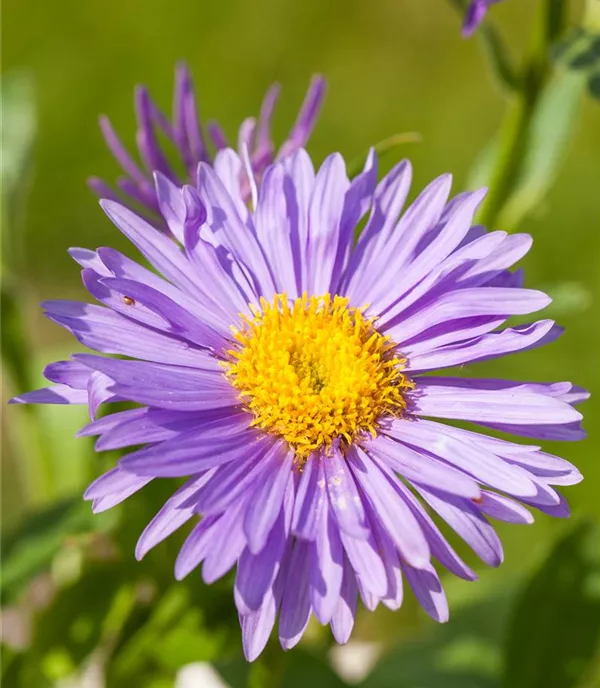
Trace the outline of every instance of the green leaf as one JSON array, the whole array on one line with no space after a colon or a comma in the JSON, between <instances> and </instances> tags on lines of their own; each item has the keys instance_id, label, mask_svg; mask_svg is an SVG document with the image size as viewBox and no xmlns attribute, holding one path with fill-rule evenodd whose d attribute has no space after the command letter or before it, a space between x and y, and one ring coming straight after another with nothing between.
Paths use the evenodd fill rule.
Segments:
<instances>
[{"instance_id":1,"label":"green leaf","mask_svg":"<svg viewBox=\"0 0 600 688\"><path fill-rule=\"evenodd\" d=\"M600 101L600 67L598 72L591 74L588 79L588 90L591 96Z\"/></svg>"},{"instance_id":2,"label":"green leaf","mask_svg":"<svg viewBox=\"0 0 600 688\"><path fill-rule=\"evenodd\" d=\"M41 435L30 451L42 451L42 455L48 462L47 470L52 473L51 482L53 490L50 496L54 499L73 494L82 499L83 489L98 475L99 465L98 457L93 451L93 440L76 437L77 431L89 422L89 411L85 405L58 405L48 404L35 407L35 419L33 423L29 422L25 418L25 426L30 434L26 437L22 428L20 432L21 448L25 449L34 432L30 425L37 424L37 433ZM63 351L56 357L53 351L47 351L44 360L60 360L66 358ZM43 369L43 364L35 358L38 372ZM49 382L45 380L36 381L36 386L44 386ZM22 411L23 407L14 407L14 412Z\"/></svg>"},{"instance_id":3,"label":"green leaf","mask_svg":"<svg viewBox=\"0 0 600 688\"><path fill-rule=\"evenodd\" d=\"M102 527L106 521L93 515L88 504L79 497L57 503L46 509L32 514L13 531L5 536L3 541L2 576L2 594L4 603L14 601L35 575L49 568L52 561L60 549L65 539L70 536Z\"/></svg>"},{"instance_id":4,"label":"green leaf","mask_svg":"<svg viewBox=\"0 0 600 688\"><path fill-rule=\"evenodd\" d=\"M522 151L522 160L517 178L512 185L513 190L499 216L498 225L506 229L514 228L530 212L539 205L554 181L570 140L585 84L585 78L581 75L563 70L550 81L538 102L528 127Z\"/></svg>"},{"instance_id":5,"label":"green leaf","mask_svg":"<svg viewBox=\"0 0 600 688\"><path fill-rule=\"evenodd\" d=\"M553 46L553 58L570 69L579 71L586 75L588 91L593 98L600 100L600 3L595 0L587 0L581 26L573 27L563 39Z\"/></svg>"},{"instance_id":6,"label":"green leaf","mask_svg":"<svg viewBox=\"0 0 600 688\"><path fill-rule=\"evenodd\" d=\"M89 422L89 413L86 405L15 405L8 408L6 414L8 420L6 434L19 480L26 493L25 509L40 508L52 501L56 501L74 494L81 496L84 486L97 476L97 459L93 450L92 440L77 438L76 433L81 427ZM4 300L5 293L3 288L3 303L2 352L5 369L11 372L13 392L19 393L48 385L41 372L49 360L61 360L69 357L72 348L46 348L38 356L30 352L26 338L17 336L23 325L22 320L23 306L19 298Z\"/></svg>"},{"instance_id":7,"label":"green leaf","mask_svg":"<svg viewBox=\"0 0 600 688\"><path fill-rule=\"evenodd\" d=\"M574 27L561 41L554 46L553 51L553 58L565 66L574 70L588 70L600 64L600 36L581 27Z\"/></svg>"},{"instance_id":8,"label":"green leaf","mask_svg":"<svg viewBox=\"0 0 600 688\"><path fill-rule=\"evenodd\" d=\"M435 628L430 636L406 640L388 649L363 682L359 684L360 688L498 688L497 674L501 659L502 640L506 623L507 611L513 596L512 590L508 588L492 598L486 597L476 602L470 602L454 610L449 623Z\"/></svg>"},{"instance_id":9,"label":"green leaf","mask_svg":"<svg viewBox=\"0 0 600 688\"><path fill-rule=\"evenodd\" d=\"M3 644L0 648L1 685L19 688L53 688L53 684L42 672L40 667L30 661L27 653L23 652L15 652Z\"/></svg>"},{"instance_id":10,"label":"green leaf","mask_svg":"<svg viewBox=\"0 0 600 688\"><path fill-rule=\"evenodd\" d=\"M127 571L123 564L116 562L106 562L101 564L97 563L86 571L76 583L59 589L49 605L36 620L31 648L31 658L42 667L49 678L56 680L72 673L99 645L103 632L105 619L119 590L127 579Z\"/></svg>"},{"instance_id":11,"label":"green leaf","mask_svg":"<svg viewBox=\"0 0 600 688\"><path fill-rule=\"evenodd\" d=\"M600 639L600 534L596 526L586 523L580 525L556 545L546 561L523 590L508 627L503 685L508 688L574 688L585 679Z\"/></svg>"},{"instance_id":12,"label":"green leaf","mask_svg":"<svg viewBox=\"0 0 600 688\"><path fill-rule=\"evenodd\" d=\"M2 156L1 177L3 209L3 219L8 226L4 227L3 249L4 261L11 260L10 244L17 239L18 234L15 229L17 209L24 198L27 187L26 177L37 126L33 81L30 73L25 70L12 70L3 76L1 89L2 107L2 119L0 132L2 140Z\"/></svg>"},{"instance_id":13,"label":"green leaf","mask_svg":"<svg viewBox=\"0 0 600 688\"><path fill-rule=\"evenodd\" d=\"M174 586L157 601L148 617L133 635L127 636L111 661L110 671L120 678L125 677L132 679L149 664L153 664L158 645L162 640L165 633L170 627L175 627L177 621L185 612L189 604L189 597L186 590L183 586Z\"/></svg>"},{"instance_id":14,"label":"green leaf","mask_svg":"<svg viewBox=\"0 0 600 688\"><path fill-rule=\"evenodd\" d=\"M122 627L120 641L106 666L110 685L124 685L136 682L139 676L158 672L162 675L174 676L181 666L198 661L212 661L222 658L234 640L239 638L237 618L221 616L217 624L210 623L208 610L210 597L219 597L218 591L207 591L205 604L200 604L194 598L191 588L184 583L172 585L157 599L153 601L148 611L133 629L130 625ZM204 588L202 582L194 581L193 587ZM231 607L231 591L228 591L228 602Z\"/></svg>"},{"instance_id":15,"label":"green leaf","mask_svg":"<svg viewBox=\"0 0 600 688\"><path fill-rule=\"evenodd\" d=\"M214 631L206 627L201 608L193 607L183 613L178 620L176 625L164 634L156 649L156 660L164 669L176 671L182 666L197 661L210 661L222 655L227 638L226 634L223 629Z\"/></svg>"},{"instance_id":16,"label":"green leaf","mask_svg":"<svg viewBox=\"0 0 600 688\"><path fill-rule=\"evenodd\" d=\"M33 386L30 371L30 364L31 356L29 343L27 339L22 314L23 303L17 298L18 290L15 285L11 285L5 275L1 287L2 319L2 327L0 333L3 367L9 375L15 388L19 390L30 390Z\"/></svg>"}]
</instances>

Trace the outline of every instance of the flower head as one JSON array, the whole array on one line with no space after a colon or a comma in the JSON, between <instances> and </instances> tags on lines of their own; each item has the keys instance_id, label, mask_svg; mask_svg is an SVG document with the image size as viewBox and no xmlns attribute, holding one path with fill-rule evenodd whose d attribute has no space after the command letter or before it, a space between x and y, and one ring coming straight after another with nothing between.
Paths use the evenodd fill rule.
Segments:
<instances>
[{"instance_id":1,"label":"flower head","mask_svg":"<svg viewBox=\"0 0 600 688\"><path fill-rule=\"evenodd\" d=\"M463 36L468 37L474 32L484 19L490 6L501 1L502 0L472 0L468 7L463 24Z\"/></svg>"},{"instance_id":2,"label":"flower head","mask_svg":"<svg viewBox=\"0 0 600 688\"><path fill-rule=\"evenodd\" d=\"M88 403L93 420L80 434L98 436L97 451L135 448L86 490L96 512L115 506L157 478L187 478L142 533L135 554L140 557L190 520L194 524L174 565L177 579L202 566L203 579L209 584L237 565L234 597L240 616L245 654L251 661L261 652L279 615L279 639L286 650L298 643L312 614L343 644L351 634L358 596L370 610L381 603L393 609L401 606L406 583L436 621L447 621L449 608L433 561L468 581L477 577L452 547L429 514L432 509L490 566L502 562L502 545L488 519L530 524L530 506L557 517L569 515L565 500L551 486L576 484L582 477L573 465L534 446L485 435L487 429L538 440L577 440L584 436L575 405L588 395L569 383L517 382L427 374L432 371L493 358L547 343L560 333L550 319L503 329L508 317L536 312L550 303L545 293L521 287L522 275L510 269L530 248L531 237L473 227L473 216L485 192L462 193L449 200L450 176L436 178L403 213L411 178L410 164L399 163L378 183L375 155L370 154L363 172L350 181L341 155L329 156L317 172L302 149L266 167L260 187L249 170L251 198L247 204L237 181L244 164L232 149L219 150L213 165L200 161L195 186L178 187L157 178L156 195L173 240L112 199L101 202L106 213L162 277L112 249L71 249L89 293L102 305L65 301L46 302L47 316L71 331L80 342L99 352L127 359L84 353L46 367L45 374L54 386L17 397L18 403ZM100 404L118 400L134 401L139 407L94 419ZM480 429L461 429L445 421L468 421ZM356 227L362 219L365 228L355 243Z\"/></svg>"},{"instance_id":3,"label":"flower head","mask_svg":"<svg viewBox=\"0 0 600 688\"><path fill-rule=\"evenodd\" d=\"M153 179L154 173L176 185L195 184L198 164L204 162L212 165L217 162L213 152L228 148L227 138L218 124L212 120L204 129L201 123L192 77L186 64L177 65L172 120L165 116L155 104L144 86L138 86L135 92L135 108L138 126L136 139L142 166L138 164L125 148L107 117L100 117L100 127L108 147L126 175L116 181L119 191L129 207L146 209L156 225L165 209L160 207ZM323 78L317 75L313 78L295 123L288 137L277 150L271 138L271 122L280 91L278 83L271 86L264 98L258 119L246 118L240 127L238 137L239 152L245 164L239 176L242 194L246 199L250 192L248 175L245 168L250 167L255 178L260 178L270 164L291 154L306 144L316 123L325 93L326 84ZM101 198L119 200L119 196L103 180L93 177L88 180L90 188ZM160 144L160 137L166 138L178 153L177 167L182 169L182 174L174 169Z\"/></svg>"}]
</instances>

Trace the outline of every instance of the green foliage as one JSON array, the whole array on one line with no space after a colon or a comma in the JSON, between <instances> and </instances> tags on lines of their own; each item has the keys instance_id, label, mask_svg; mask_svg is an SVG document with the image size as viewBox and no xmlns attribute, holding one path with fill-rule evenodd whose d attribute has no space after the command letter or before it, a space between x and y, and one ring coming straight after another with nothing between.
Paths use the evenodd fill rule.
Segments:
<instances>
[{"instance_id":1,"label":"green foliage","mask_svg":"<svg viewBox=\"0 0 600 688\"><path fill-rule=\"evenodd\" d=\"M43 667L48 678L55 680L69 675L89 657L102 639L103 622L112 603L122 584L124 576L123 566L112 562L105 562L92 567L81 576L73 585L68 585L57 590L50 604L37 619L31 645L31 661Z\"/></svg>"},{"instance_id":2,"label":"green foliage","mask_svg":"<svg viewBox=\"0 0 600 688\"><path fill-rule=\"evenodd\" d=\"M28 181L28 170L37 127L33 80L31 74L25 70L13 70L3 75L1 91L2 105L2 120L0 133L2 140L2 158L1 177L4 221L8 221L10 227L15 231L17 204L24 199L24 189ZM6 250L9 241L14 241L15 237L5 230L3 250Z\"/></svg>"},{"instance_id":3,"label":"green foliage","mask_svg":"<svg viewBox=\"0 0 600 688\"><path fill-rule=\"evenodd\" d=\"M174 551L149 558L140 564L132 558L132 544L146 521L164 499L164 492L149 490L145 507L125 509L106 518L91 515L88 504L68 502L32 517L5 541L4 592L7 601L24 614L31 632L26 648L9 651L9 660L4 666L5 676L12 676L10 686L34 686L31 667L35 666L40 685L82 672L92 665L103 675L110 686L152 685L158 679L170 686L179 667L194 661L221 659L239 653L239 633L232 603L231 580L225 580L209 588L193 575L181 583L174 583L172 573ZM32 606L27 602L36 574L46 570L46 601ZM90 532L91 523L104 526L104 533Z\"/></svg>"},{"instance_id":4,"label":"green foliage","mask_svg":"<svg viewBox=\"0 0 600 688\"><path fill-rule=\"evenodd\" d=\"M507 613L514 596L512 590L508 589L501 595L494 595L473 603L468 603L453 611L448 625L437 627L431 635L391 647L381 659L364 682L360 684L360 688L498 688L498 669L501 663L501 649L506 625Z\"/></svg>"},{"instance_id":5,"label":"green foliage","mask_svg":"<svg viewBox=\"0 0 600 688\"><path fill-rule=\"evenodd\" d=\"M338 677L323 654L310 653L299 649L291 654L285 668L283 679L281 684L282 688L304 688L308 685L312 688L343 688L348 685Z\"/></svg>"},{"instance_id":6,"label":"green foliage","mask_svg":"<svg viewBox=\"0 0 600 688\"><path fill-rule=\"evenodd\" d=\"M6 440L13 453L21 457L16 467L21 483L24 488L25 507L31 511L43 509L51 502L57 502L76 494L80 501L83 486L97 475L97 460L94 455L92 441L78 439L75 435L80 428L89 422L89 412L85 406L41 405L12 406L7 412L11 417L12 422L6 426ZM32 356L28 345L21 347L19 339L14 338L14 331L8 331L13 314L20 330L24 327L22 307L15 301L2 302L3 323L2 334L12 340L16 365L11 370L11 364L6 361L7 350L3 349L5 368L13 373L10 381L12 389L25 392L50 383L40 374L48 360L61 360L69 357L69 350L48 348L44 356ZM10 306L13 302L18 307L14 313ZM17 375L15 370L22 370L22 375Z\"/></svg>"},{"instance_id":7,"label":"green foliage","mask_svg":"<svg viewBox=\"0 0 600 688\"><path fill-rule=\"evenodd\" d=\"M2 327L0 333L0 342L2 353L2 360L6 371L10 376L15 386L21 389L29 389L31 385L31 377L28 362L29 344L26 338L22 318L22 306L17 296L18 290L15 284L11 284L10 276L5 276L1 288L0 300L2 304Z\"/></svg>"},{"instance_id":8,"label":"green foliage","mask_svg":"<svg viewBox=\"0 0 600 688\"><path fill-rule=\"evenodd\" d=\"M581 73L587 82L589 92L595 99L600 100L600 6L593 0L587 0L585 13L581 24L572 28L563 39L556 44L553 51L555 59L570 69Z\"/></svg>"},{"instance_id":9,"label":"green foliage","mask_svg":"<svg viewBox=\"0 0 600 688\"><path fill-rule=\"evenodd\" d=\"M508 688L574 688L589 676L591 662L598 650L600 638L600 531L589 522L580 525L559 542L541 568L523 589L516 604L507 630L506 663L502 685Z\"/></svg>"},{"instance_id":10,"label":"green foliage","mask_svg":"<svg viewBox=\"0 0 600 688\"><path fill-rule=\"evenodd\" d=\"M570 69L578 71L581 70L585 71L594 70L600 64L600 35L581 27L574 27L564 39L557 44L554 53L555 58Z\"/></svg>"},{"instance_id":11,"label":"green foliage","mask_svg":"<svg viewBox=\"0 0 600 688\"><path fill-rule=\"evenodd\" d=\"M154 601L150 607L148 616L135 632L128 632L114 657L110 671L113 680L124 682L134 679L150 665L159 671L174 674L181 666L196 661L212 661L224 655L229 638L226 627L217 626L210 629L201 606L193 603L190 587L185 585L173 585Z\"/></svg>"},{"instance_id":12,"label":"green foliage","mask_svg":"<svg viewBox=\"0 0 600 688\"><path fill-rule=\"evenodd\" d=\"M33 84L31 74L24 70L13 70L3 75L1 88L2 116L0 133L2 142L2 156L0 181L2 192L2 247L0 252L2 257L0 272L2 276L2 311L1 346L3 365L16 384L26 386L30 381L27 366L28 343L25 336L16 280L6 268L9 264L14 271L22 258L22 232L18 220L28 186L30 159L36 131L36 115Z\"/></svg>"},{"instance_id":13,"label":"green foliage","mask_svg":"<svg viewBox=\"0 0 600 688\"><path fill-rule=\"evenodd\" d=\"M513 180L512 189L499 215L498 225L508 229L516 227L542 202L556 178L568 147L579 111L579 106L585 83L581 76L564 70L555 76L544 89L531 116L520 154L518 173Z\"/></svg>"},{"instance_id":14,"label":"green foliage","mask_svg":"<svg viewBox=\"0 0 600 688\"><path fill-rule=\"evenodd\" d=\"M53 504L46 509L31 514L18 525L14 530L3 537L3 552L1 572L2 582L2 599L4 604L14 602L33 578L43 571L47 570L65 542L76 543L78 535L100 528L106 519L96 519L91 513L88 505L78 497Z\"/></svg>"},{"instance_id":15,"label":"green foliage","mask_svg":"<svg viewBox=\"0 0 600 688\"><path fill-rule=\"evenodd\" d=\"M299 648L283 653L276 640L272 640L261 657L250 666L242 659L226 662L217 662L216 667L223 679L232 688L271 688L275 686L282 688L336 688L345 688L349 685L336 674L322 648L309 651Z\"/></svg>"},{"instance_id":16,"label":"green foliage","mask_svg":"<svg viewBox=\"0 0 600 688\"><path fill-rule=\"evenodd\" d=\"M11 650L5 644L0 647L1 679L3 686L13 686L19 688L52 688L53 682L43 674L42 668L31 661L29 653L18 653Z\"/></svg>"},{"instance_id":17,"label":"green foliage","mask_svg":"<svg viewBox=\"0 0 600 688\"><path fill-rule=\"evenodd\" d=\"M565 28L567 5L565 0L547 0L539 5L531 43L519 75L517 88L501 128L481 154L471 174L471 180L489 185L489 193L483 207L481 222L490 227L500 226L508 230L516 229L522 222L544 199L556 177L573 132L585 81L582 77L567 70L553 70L552 57L556 52Z\"/></svg>"}]
</instances>

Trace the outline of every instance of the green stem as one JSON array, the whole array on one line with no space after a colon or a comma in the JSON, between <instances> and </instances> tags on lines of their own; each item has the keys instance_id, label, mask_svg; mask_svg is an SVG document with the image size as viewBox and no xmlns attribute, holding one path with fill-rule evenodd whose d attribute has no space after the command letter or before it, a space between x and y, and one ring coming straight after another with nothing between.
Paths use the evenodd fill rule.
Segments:
<instances>
[{"instance_id":1,"label":"green stem","mask_svg":"<svg viewBox=\"0 0 600 688\"><path fill-rule=\"evenodd\" d=\"M519 76L515 69L505 44L499 32L490 21L486 20L483 25L479 27L476 33L476 37L486 55L490 67L500 88L509 95L519 90ZM463 18L468 6L468 0L449 0Z\"/></svg>"},{"instance_id":2,"label":"green stem","mask_svg":"<svg viewBox=\"0 0 600 688\"><path fill-rule=\"evenodd\" d=\"M537 100L537 94L525 93L520 95L510 107L501 130L500 139L500 147L494 171L488 185L488 193L478 219L480 223L494 230L499 215L509 196L518 175L521 159L521 152L526 139L531 119Z\"/></svg>"},{"instance_id":3,"label":"green stem","mask_svg":"<svg viewBox=\"0 0 600 688\"><path fill-rule=\"evenodd\" d=\"M56 497L56 478L54 468L54 456L49 447L45 426L37 408L33 406L27 406L26 430L30 433L31 453L27 456L25 469L27 474L26 485L29 493L28 497L34 505L43 505Z\"/></svg>"},{"instance_id":4,"label":"green stem","mask_svg":"<svg viewBox=\"0 0 600 688\"><path fill-rule=\"evenodd\" d=\"M19 421L17 431L9 435L14 439L14 451L17 458L17 465L22 476L24 491L28 499L37 504L43 503L54 495L55 487L52 453L49 449L46 435L38 408L34 405L23 405L22 410L22 417ZM30 373L32 355L22 314L24 299L19 298L19 287L4 274L1 295L3 321L1 333L2 364L10 379L11 385L20 392L30 391L35 385ZM27 442L22 442L18 439L24 430Z\"/></svg>"},{"instance_id":5,"label":"green stem","mask_svg":"<svg viewBox=\"0 0 600 688\"><path fill-rule=\"evenodd\" d=\"M523 70L519 90L510 106L500 133L500 145L495 169L490 180L488 194L480 216L481 223L491 228L495 226L502 209L509 198L519 175L523 150L527 140L532 119L541 95L550 75L551 68L550 55L550 46L559 34L564 23L564 13L558 12L555 0L548 0L541 5L536 22L531 46Z\"/></svg>"},{"instance_id":6,"label":"green stem","mask_svg":"<svg viewBox=\"0 0 600 688\"><path fill-rule=\"evenodd\" d=\"M386 155L398 148L409 143L417 143L421 141L421 136L419 132L403 132L391 136L379 142L372 147L380 160ZM352 179L356 176L363 170L367 157L367 153L364 154L352 160L347 167L348 178Z\"/></svg>"},{"instance_id":7,"label":"green stem","mask_svg":"<svg viewBox=\"0 0 600 688\"><path fill-rule=\"evenodd\" d=\"M17 299L18 287L10 279L8 275L4 273L1 291L2 321L2 327L0 331L2 358L5 371L9 374L11 381L19 391L28 391L34 386L30 373L31 352L28 343L22 316L22 300Z\"/></svg>"}]
</instances>

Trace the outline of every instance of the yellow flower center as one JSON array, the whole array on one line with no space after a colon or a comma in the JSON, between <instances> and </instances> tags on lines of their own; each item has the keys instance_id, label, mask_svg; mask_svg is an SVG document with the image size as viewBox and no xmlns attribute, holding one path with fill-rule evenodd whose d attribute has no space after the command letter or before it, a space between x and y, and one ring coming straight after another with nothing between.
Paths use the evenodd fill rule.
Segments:
<instances>
[{"instance_id":1,"label":"yellow flower center","mask_svg":"<svg viewBox=\"0 0 600 688\"><path fill-rule=\"evenodd\" d=\"M252 308L253 319L243 317L242 327L232 329L239 346L227 352L228 360L223 364L231 384L239 390L239 397L254 416L253 425L284 438L295 451L299 460L303 461L309 453L323 446L327 449L336 438L349 444L356 438L367 433L375 436L379 422L384 415L399 415L407 405L402 393L414 386L401 372L405 360L397 355L394 342L373 328L373 319L365 318L361 309L349 307L347 299L336 295L304 296L289 304L286 294L277 294L271 304L261 298L261 308Z\"/></svg>"}]
</instances>

